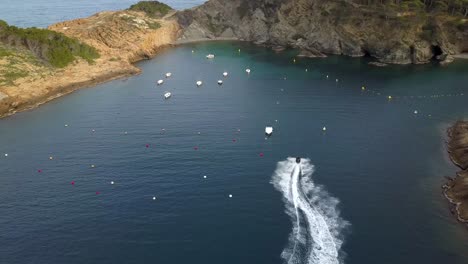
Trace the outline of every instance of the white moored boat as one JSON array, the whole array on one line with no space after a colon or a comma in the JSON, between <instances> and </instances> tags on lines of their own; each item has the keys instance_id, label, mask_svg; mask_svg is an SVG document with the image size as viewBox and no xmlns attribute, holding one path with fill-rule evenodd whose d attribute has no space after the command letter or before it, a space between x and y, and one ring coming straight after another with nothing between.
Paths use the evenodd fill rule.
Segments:
<instances>
[{"instance_id":1,"label":"white moored boat","mask_svg":"<svg viewBox=\"0 0 468 264\"><path fill-rule=\"evenodd\" d=\"M212 59L216 56L213 54L209 54L205 57L208 59Z\"/></svg>"},{"instance_id":2,"label":"white moored boat","mask_svg":"<svg viewBox=\"0 0 468 264\"><path fill-rule=\"evenodd\" d=\"M198 86L200 86L204 83L201 81L197 81L196 84Z\"/></svg>"},{"instance_id":3,"label":"white moored boat","mask_svg":"<svg viewBox=\"0 0 468 264\"><path fill-rule=\"evenodd\" d=\"M267 126L265 129L265 133L267 136L271 136L273 132L273 127L271 127Z\"/></svg>"},{"instance_id":4,"label":"white moored boat","mask_svg":"<svg viewBox=\"0 0 468 264\"><path fill-rule=\"evenodd\" d=\"M229 76L228 75L228 72L224 72L223 75L225 77Z\"/></svg>"},{"instance_id":5,"label":"white moored boat","mask_svg":"<svg viewBox=\"0 0 468 264\"><path fill-rule=\"evenodd\" d=\"M250 74L251 70L252 69L246 69L246 73L249 74Z\"/></svg>"},{"instance_id":6,"label":"white moored boat","mask_svg":"<svg viewBox=\"0 0 468 264\"><path fill-rule=\"evenodd\" d=\"M217 84L218 82L218 85L222 85L223 83L223 81L222 80L218 80Z\"/></svg>"},{"instance_id":7,"label":"white moored boat","mask_svg":"<svg viewBox=\"0 0 468 264\"><path fill-rule=\"evenodd\" d=\"M164 81L165 80L158 80L157 83L157 85L162 85Z\"/></svg>"},{"instance_id":8,"label":"white moored boat","mask_svg":"<svg viewBox=\"0 0 468 264\"><path fill-rule=\"evenodd\" d=\"M172 74L173 73L169 72L165 74L166 78L168 78L172 76Z\"/></svg>"},{"instance_id":9,"label":"white moored boat","mask_svg":"<svg viewBox=\"0 0 468 264\"><path fill-rule=\"evenodd\" d=\"M170 92L166 92L164 95L164 97L165 99L169 99L172 95Z\"/></svg>"}]
</instances>

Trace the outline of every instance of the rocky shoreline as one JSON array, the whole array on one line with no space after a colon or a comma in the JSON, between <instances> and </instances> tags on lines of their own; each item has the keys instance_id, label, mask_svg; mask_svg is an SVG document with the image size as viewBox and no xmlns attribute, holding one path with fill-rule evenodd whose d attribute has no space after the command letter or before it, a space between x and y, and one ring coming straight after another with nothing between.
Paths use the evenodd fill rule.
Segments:
<instances>
[{"instance_id":1,"label":"rocky shoreline","mask_svg":"<svg viewBox=\"0 0 468 264\"><path fill-rule=\"evenodd\" d=\"M101 12L87 18L71 20L51 25L48 29L64 34L91 46L99 51L100 57L92 64L80 59L63 69L53 70L40 68L30 76L20 78L12 85L0 88L0 118L34 107L78 89L141 72L132 63L153 57L161 48L172 45L203 41L234 40L251 42L255 44L270 47L278 53L289 47L299 50L298 57L318 58L333 54L355 57L370 56L376 60L370 64L381 68L389 64L422 64L437 60L443 65L452 62L455 58L468 58L468 27L453 26L453 18L437 16L420 17L410 12L404 13L391 12L382 17L371 8L348 1L328 0L319 0L312 2L305 0L260 0L256 1L240 0L210 0L199 6L181 11L171 11L159 17L151 16L144 12L128 10L109 12Z\"/></svg>"},{"instance_id":2,"label":"rocky shoreline","mask_svg":"<svg viewBox=\"0 0 468 264\"><path fill-rule=\"evenodd\" d=\"M104 12L98 13L90 17L63 22L51 25L49 29L77 39L97 49L101 56L91 64L78 58L73 64L62 69L49 70L45 76L37 77L37 75L20 78L14 84L0 87L0 118L12 115L18 112L28 110L82 88L88 87L116 79L138 74L142 71L133 65L136 62L154 57L162 49L172 45L178 38L180 29L177 22L170 18L173 12L166 17L157 19L149 17L143 12L124 10L126 11ZM158 23L159 28L151 28L147 25Z\"/></svg>"},{"instance_id":3,"label":"rocky shoreline","mask_svg":"<svg viewBox=\"0 0 468 264\"><path fill-rule=\"evenodd\" d=\"M176 14L179 23L183 29L182 39L201 39L234 38L277 49L292 48L300 50L303 57L323 57L328 54L343 55L354 57L370 56L378 62L388 64L424 64L435 60L445 64L452 62L455 56L468 52L468 28L463 26L466 21L450 16L437 14L423 15L412 12L387 11L384 16L374 8L357 4L352 1L324 0L311 1L307 0L260 0L256 1L240 0L210 0L199 6L188 10L181 11Z\"/></svg>"},{"instance_id":4,"label":"rocky shoreline","mask_svg":"<svg viewBox=\"0 0 468 264\"><path fill-rule=\"evenodd\" d=\"M453 163L461 169L454 178L449 178L448 182L443 187L445 196L453 206L452 212L456 215L458 220L464 223L468 223L468 121L458 121L453 126L448 129L448 141L447 146L448 152Z\"/></svg>"}]
</instances>

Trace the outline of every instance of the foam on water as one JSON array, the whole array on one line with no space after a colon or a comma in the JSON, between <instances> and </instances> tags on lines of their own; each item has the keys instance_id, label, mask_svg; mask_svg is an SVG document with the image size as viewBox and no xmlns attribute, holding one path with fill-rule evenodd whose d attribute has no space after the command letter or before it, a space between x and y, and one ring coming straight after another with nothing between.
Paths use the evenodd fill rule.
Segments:
<instances>
[{"instance_id":1,"label":"foam on water","mask_svg":"<svg viewBox=\"0 0 468 264\"><path fill-rule=\"evenodd\" d=\"M336 264L340 263L343 255L340 251L343 241L342 231L350 224L340 217L337 207L339 200L330 196L322 187L314 184L311 177L314 170L314 167L308 159L303 159L298 165L292 157L278 163L276 170L272 178L272 183L276 189L282 192L286 209L286 213L290 216L293 223L293 229L289 239L289 243L282 253L282 256L286 263L291 264Z\"/></svg>"}]
</instances>

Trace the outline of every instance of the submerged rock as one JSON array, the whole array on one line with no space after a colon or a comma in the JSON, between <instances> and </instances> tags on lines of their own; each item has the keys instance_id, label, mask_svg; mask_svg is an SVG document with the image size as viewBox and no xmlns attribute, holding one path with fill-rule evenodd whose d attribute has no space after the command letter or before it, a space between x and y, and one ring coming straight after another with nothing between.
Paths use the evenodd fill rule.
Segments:
<instances>
[{"instance_id":1,"label":"submerged rock","mask_svg":"<svg viewBox=\"0 0 468 264\"><path fill-rule=\"evenodd\" d=\"M375 61L373 62L369 62L368 64L373 66L380 67L384 67L388 66L388 64ZM388 98L391 99L391 98L392 97Z\"/></svg>"}]
</instances>

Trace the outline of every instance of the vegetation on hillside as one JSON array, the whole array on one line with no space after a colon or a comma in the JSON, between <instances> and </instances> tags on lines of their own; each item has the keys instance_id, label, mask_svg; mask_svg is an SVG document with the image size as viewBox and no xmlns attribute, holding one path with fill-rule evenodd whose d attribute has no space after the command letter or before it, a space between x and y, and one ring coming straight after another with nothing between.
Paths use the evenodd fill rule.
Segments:
<instances>
[{"instance_id":1,"label":"vegetation on hillside","mask_svg":"<svg viewBox=\"0 0 468 264\"><path fill-rule=\"evenodd\" d=\"M44 66L32 52L28 50L19 48L8 47L0 43L0 86L7 85L14 85L17 79L31 75L38 77L42 77L42 75L46 75L50 69Z\"/></svg>"},{"instance_id":2,"label":"vegetation on hillside","mask_svg":"<svg viewBox=\"0 0 468 264\"><path fill-rule=\"evenodd\" d=\"M454 16L459 16L468 17L468 0L351 0L355 3L363 5L374 6L379 6L385 8L393 8L402 11L406 11L417 12L447 14Z\"/></svg>"},{"instance_id":3,"label":"vegetation on hillside","mask_svg":"<svg viewBox=\"0 0 468 264\"><path fill-rule=\"evenodd\" d=\"M156 1L141 1L136 4L130 6L129 10L137 11L141 11L145 12L148 16L155 18L159 18L165 16L167 13L173 9L169 6L163 3Z\"/></svg>"},{"instance_id":4,"label":"vegetation on hillside","mask_svg":"<svg viewBox=\"0 0 468 264\"><path fill-rule=\"evenodd\" d=\"M91 63L100 56L99 55L96 49L88 45L81 43L77 40L66 36L65 35L51 30L34 28L20 28L8 25L5 21L0 20L0 42L13 47L23 47L30 50L41 60L55 67L60 68L65 67L75 60L76 57L80 57Z\"/></svg>"}]
</instances>

